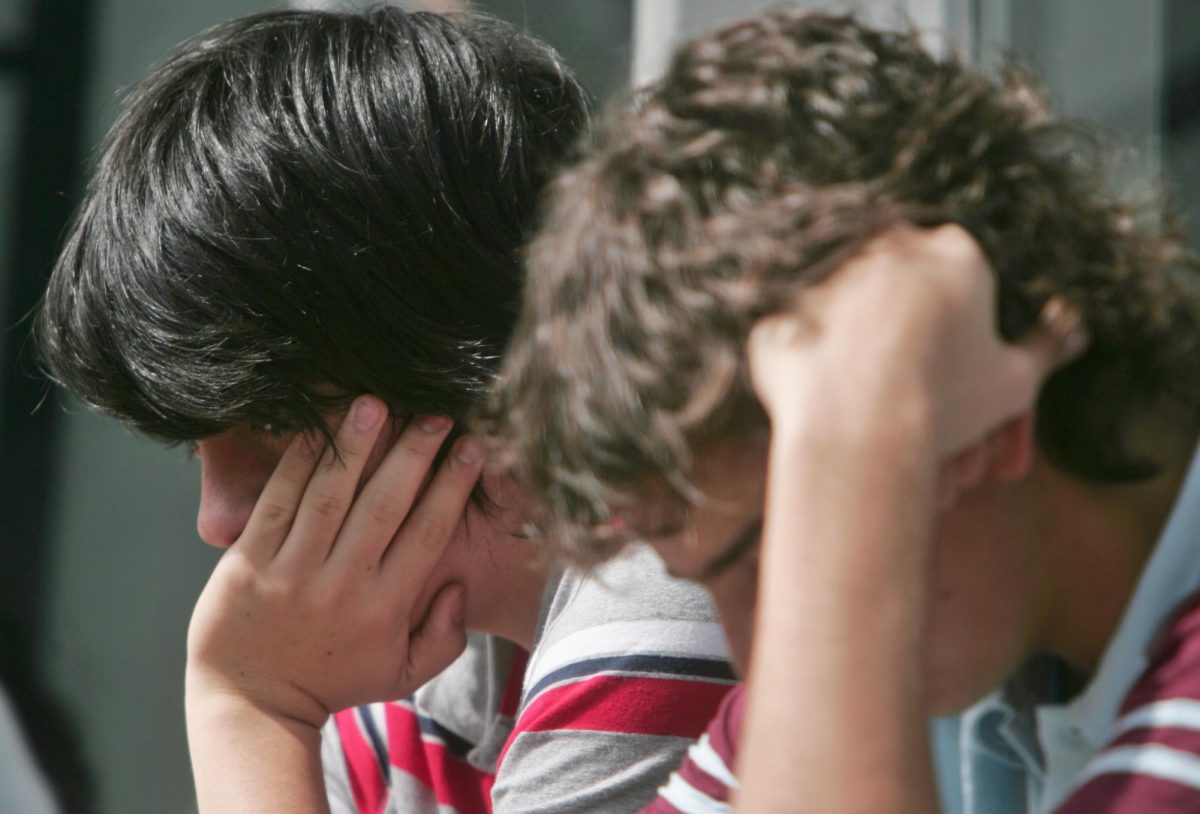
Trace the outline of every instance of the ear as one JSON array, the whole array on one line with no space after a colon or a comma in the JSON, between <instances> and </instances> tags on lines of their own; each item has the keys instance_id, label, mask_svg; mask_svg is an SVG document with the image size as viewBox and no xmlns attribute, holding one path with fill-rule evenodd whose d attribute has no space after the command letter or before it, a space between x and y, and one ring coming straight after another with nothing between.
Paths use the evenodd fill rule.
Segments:
<instances>
[{"instance_id":1,"label":"ear","mask_svg":"<svg viewBox=\"0 0 1200 814\"><path fill-rule=\"evenodd\" d=\"M1007 422L989 436L987 443L990 449L989 475L1003 481L1016 481L1025 478L1031 470L1034 456L1033 444L1035 420L1032 409Z\"/></svg>"},{"instance_id":2,"label":"ear","mask_svg":"<svg viewBox=\"0 0 1200 814\"><path fill-rule=\"evenodd\" d=\"M1090 337L1078 307L1067 302L1063 297L1055 295L1048 299L1040 312L1037 325L1017 343L1016 347L1023 349L1041 370L1043 378L1057 369L1073 361L1086 351L1090 341Z\"/></svg>"}]
</instances>

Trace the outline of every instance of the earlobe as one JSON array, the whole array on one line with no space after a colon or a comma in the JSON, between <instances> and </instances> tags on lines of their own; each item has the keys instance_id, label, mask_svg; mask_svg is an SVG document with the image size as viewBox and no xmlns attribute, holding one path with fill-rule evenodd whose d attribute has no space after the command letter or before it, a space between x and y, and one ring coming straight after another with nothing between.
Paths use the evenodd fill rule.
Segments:
<instances>
[{"instance_id":1,"label":"earlobe","mask_svg":"<svg viewBox=\"0 0 1200 814\"><path fill-rule=\"evenodd\" d=\"M1027 411L1008 422L992 434L988 442L991 448L991 459L990 474L1001 481L1017 481L1027 477L1032 469L1035 419L1032 411Z\"/></svg>"}]
</instances>

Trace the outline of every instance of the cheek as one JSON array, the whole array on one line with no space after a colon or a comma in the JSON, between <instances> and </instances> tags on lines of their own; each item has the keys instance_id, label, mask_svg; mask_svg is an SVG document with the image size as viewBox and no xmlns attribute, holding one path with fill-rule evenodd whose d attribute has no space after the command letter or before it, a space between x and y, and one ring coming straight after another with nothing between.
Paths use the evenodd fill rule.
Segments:
<instances>
[{"instance_id":1,"label":"cheek","mask_svg":"<svg viewBox=\"0 0 1200 814\"><path fill-rule=\"evenodd\" d=\"M533 547L525 541L515 539L502 532L508 528L506 514L501 518L488 516L476 507L469 505L440 559L431 572L420 595L421 602L430 602L441 588L450 583L463 584L466 588L465 624L470 629L490 630L498 611L514 603L514 593L526 589L531 563L537 562ZM488 495L495 498L501 493L489 490Z\"/></svg>"},{"instance_id":2,"label":"cheek","mask_svg":"<svg viewBox=\"0 0 1200 814\"><path fill-rule=\"evenodd\" d=\"M1017 534L1010 534L1002 519L965 507L944 518L935 547L927 656L930 712L941 714L960 711L993 690L1031 654L1031 567Z\"/></svg>"}]
</instances>

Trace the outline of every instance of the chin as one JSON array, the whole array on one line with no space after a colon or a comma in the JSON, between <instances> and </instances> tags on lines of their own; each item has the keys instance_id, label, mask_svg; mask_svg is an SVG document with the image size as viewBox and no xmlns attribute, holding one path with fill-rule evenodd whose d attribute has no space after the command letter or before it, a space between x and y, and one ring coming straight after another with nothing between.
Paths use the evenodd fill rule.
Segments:
<instances>
[{"instance_id":1,"label":"chin","mask_svg":"<svg viewBox=\"0 0 1200 814\"><path fill-rule=\"evenodd\" d=\"M951 669L934 670L929 673L926 695L926 713L932 716L949 716L956 715L966 710L987 696L996 689L999 683L988 678L982 678L964 669Z\"/></svg>"},{"instance_id":2,"label":"chin","mask_svg":"<svg viewBox=\"0 0 1200 814\"><path fill-rule=\"evenodd\" d=\"M984 696L972 697L955 697L951 696L943 697L930 694L927 698L925 714L932 717L946 717L958 715L968 709Z\"/></svg>"}]
</instances>

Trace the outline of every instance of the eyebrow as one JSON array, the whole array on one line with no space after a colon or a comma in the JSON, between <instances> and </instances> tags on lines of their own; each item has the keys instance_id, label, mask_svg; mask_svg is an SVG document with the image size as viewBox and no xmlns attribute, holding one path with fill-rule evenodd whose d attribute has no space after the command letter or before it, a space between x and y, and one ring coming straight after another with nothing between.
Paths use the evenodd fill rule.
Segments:
<instances>
[{"instance_id":1,"label":"eyebrow","mask_svg":"<svg viewBox=\"0 0 1200 814\"><path fill-rule=\"evenodd\" d=\"M712 560L695 574L680 574L667 570L673 576L699 582L705 582L714 578L727 570L743 558L746 553L760 542L763 521L762 517L758 517L749 523L730 546Z\"/></svg>"}]
</instances>

